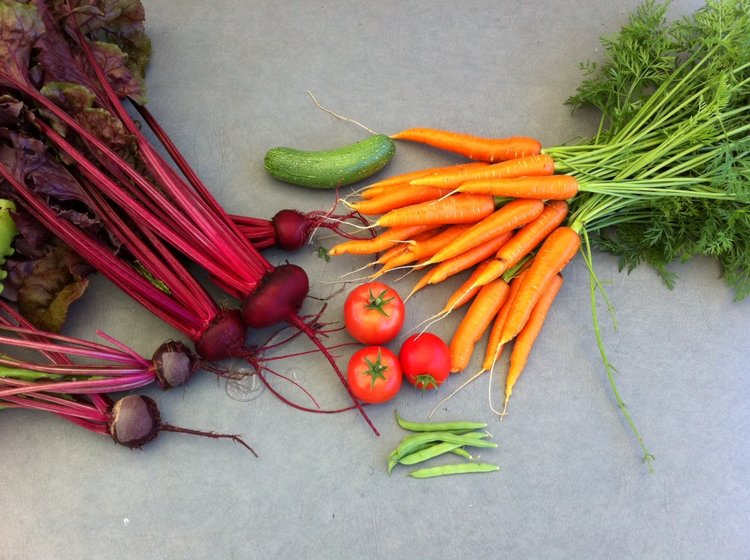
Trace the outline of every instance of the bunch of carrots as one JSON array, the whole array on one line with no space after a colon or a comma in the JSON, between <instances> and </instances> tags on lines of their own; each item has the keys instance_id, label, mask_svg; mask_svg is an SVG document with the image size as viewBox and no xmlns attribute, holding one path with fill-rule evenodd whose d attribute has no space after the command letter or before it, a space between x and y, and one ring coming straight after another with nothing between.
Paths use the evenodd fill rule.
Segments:
<instances>
[{"instance_id":1,"label":"bunch of carrots","mask_svg":"<svg viewBox=\"0 0 750 560\"><path fill-rule=\"evenodd\" d=\"M650 464L652 459L615 385L613 367L607 357L597 319L597 293L610 303L592 267L593 245L619 257L621 266L629 270L643 262L652 266L671 288L675 280L669 264L703 254L719 261L723 279L740 300L750 295L750 66L750 0L711 0L689 17L667 23L667 4L648 0L637 9L616 36L603 41L604 61L582 65L586 76L569 105L595 107L602 115L595 135L576 144L544 147L535 139L523 137L492 139L430 128L409 128L391 136L398 141L417 142L464 156L469 162L443 168L426 169L386 179L359 191L352 208L373 219L379 233L373 240L347 241L332 248L331 254L376 254L377 275L407 266L423 274L411 293L462 271L473 269L465 283L455 291L435 318L441 317L465 304L469 306L451 342L454 372L466 368L475 346L489 329L488 344L480 373L492 369L505 344L512 343L503 411L561 285L563 269L579 251L588 270L594 333L615 399Z\"/></svg>"},{"instance_id":2,"label":"bunch of carrots","mask_svg":"<svg viewBox=\"0 0 750 560\"><path fill-rule=\"evenodd\" d=\"M461 372L468 366L477 344L489 329L488 341L480 374L493 369L506 344L514 341L505 387L504 414L514 386L522 372L550 307L562 284L562 271L581 246L578 231L564 224L569 208L567 201L579 191L575 176L555 173L555 160L541 152L541 144L532 138L489 139L434 129L407 129L393 138L421 142L479 161L445 167L425 169L384 179L358 192L359 201L344 201L359 213L372 218L379 232L375 237L342 242L330 249L329 254L379 255L373 262L380 269L371 276L376 277L388 271L408 268L423 273L407 298L422 288L439 283L459 273L473 269L468 279L454 291L442 309L430 319L438 319L463 306L469 306L450 343L452 373Z\"/></svg>"}]
</instances>

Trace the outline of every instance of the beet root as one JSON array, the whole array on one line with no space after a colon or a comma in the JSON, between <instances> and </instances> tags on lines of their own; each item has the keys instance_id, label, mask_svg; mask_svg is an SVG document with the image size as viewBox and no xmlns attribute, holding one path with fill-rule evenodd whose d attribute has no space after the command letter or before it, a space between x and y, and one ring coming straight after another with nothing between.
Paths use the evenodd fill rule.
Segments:
<instances>
[{"instance_id":1,"label":"beet root","mask_svg":"<svg viewBox=\"0 0 750 560\"><path fill-rule=\"evenodd\" d=\"M308 241L313 224L300 212L290 209L285 209L276 213L271 220L274 226L277 246L286 251L295 251L301 248Z\"/></svg>"},{"instance_id":2,"label":"beet root","mask_svg":"<svg viewBox=\"0 0 750 560\"><path fill-rule=\"evenodd\" d=\"M309 278L303 269L296 265L287 263L280 266L265 275L253 293L246 298L240 310L244 323L248 326L254 328L264 328L283 322L292 322L296 315L309 291Z\"/></svg>"},{"instance_id":3,"label":"beet root","mask_svg":"<svg viewBox=\"0 0 750 560\"><path fill-rule=\"evenodd\" d=\"M154 368L157 382L162 389L170 389L184 384L191 378L195 370L196 364L196 358L190 351L186 345L178 341L167 341L160 346L154 353L152 357L152 361Z\"/></svg>"},{"instance_id":4,"label":"beet root","mask_svg":"<svg viewBox=\"0 0 750 560\"><path fill-rule=\"evenodd\" d=\"M220 360L237 356L242 352L245 342L247 328L238 310L232 309L222 309L205 331L199 340L195 343L196 350L200 357L208 361Z\"/></svg>"},{"instance_id":5,"label":"beet root","mask_svg":"<svg viewBox=\"0 0 750 560\"><path fill-rule=\"evenodd\" d=\"M131 448L139 448L154 439L160 430L161 422L160 412L154 400L148 397L136 395L128 395L115 402L111 410L111 419L108 426L108 431L116 443Z\"/></svg>"}]
</instances>

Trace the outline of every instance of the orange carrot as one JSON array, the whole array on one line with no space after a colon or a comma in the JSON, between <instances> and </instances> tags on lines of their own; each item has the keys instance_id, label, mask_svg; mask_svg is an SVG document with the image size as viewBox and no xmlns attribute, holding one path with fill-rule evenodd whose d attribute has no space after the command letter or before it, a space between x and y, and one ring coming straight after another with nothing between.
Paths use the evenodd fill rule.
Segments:
<instances>
[{"instance_id":1,"label":"orange carrot","mask_svg":"<svg viewBox=\"0 0 750 560\"><path fill-rule=\"evenodd\" d=\"M481 286L474 286L475 280L483 271L489 263L489 260L484 260L474 269L468 279L452 293L443 308L437 315L444 315L455 309L459 308L473 299L478 292Z\"/></svg>"},{"instance_id":2,"label":"orange carrot","mask_svg":"<svg viewBox=\"0 0 750 560\"><path fill-rule=\"evenodd\" d=\"M476 343L481 339L488 327L502 306L508 294L509 286L504 280L499 279L482 287L467 311L456 330L449 345L451 361L451 372L455 373L463 370L469 363Z\"/></svg>"},{"instance_id":3,"label":"orange carrot","mask_svg":"<svg viewBox=\"0 0 750 560\"><path fill-rule=\"evenodd\" d=\"M537 154L529 156L517 158L476 168L468 168L460 170L447 171L443 173L437 173L412 180L411 185L418 185L454 188L467 181L501 178L506 178L526 176L541 176L552 175L555 170L554 160L546 154Z\"/></svg>"},{"instance_id":4,"label":"orange carrot","mask_svg":"<svg viewBox=\"0 0 750 560\"><path fill-rule=\"evenodd\" d=\"M380 253L399 243L410 242L415 235L440 226L432 225L417 225L392 228L387 230L373 238L348 240L332 247L328 252L329 256L334 256L344 254L355 254L362 255Z\"/></svg>"},{"instance_id":5,"label":"orange carrot","mask_svg":"<svg viewBox=\"0 0 750 560\"><path fill-rule=\"evenodd\" d=\"M460 154L470 159L489 162L503 161L540 153L541 145L536 139L525 137L488 138L450 131L431 128L410 128L390 136L396 140L406 140L422 143L443 150Z\"/></svg>"},{"instance_id":6,"label":"orange carrot","mask_svg":"<svg viewBox=\"0 0 750 560\"><path fill-rule=\"evenodd\" d=\"M454 189L460 192L486 194L503 197L528 198L547 200L566 200L577 194L579 186L577 179L573 176L561 174L543 176L488 179L464 182Z\"/></svg>"},{"instance_id":7,"label":"orange carrot","mask_svg":"<svg viewBox=\"0 0 750 560\"><path fill-rule=\"evenodd\" d=\"M448 166L442 166L422 169L404 173L380 180L365 187L360 191L359 195L363 198L369 198L381 194L390 187L409 183L410 181L433 174L440 174L452 171L459 171L465 168L469 169L473 168L486 166L487 162L469 162L471 163L456 164Z\"/></svg>"},{"instance_id":8,"label":"orange carrot","mask_svg":"<svg viewBox=\"0 0 750 560\"><path fill-rule=\"evenodd\" d=\"M488 195L459 194L451 196L408 206L391 211L383 215L375 222L375 226L388 227L395 227L413 225L425 225L429 224L438 225L466 223L474 223L488 216L494 212L494 198Z\"/></svg>"},{"instance_id":9,"label":"orange carrot","mask_svg":"<svg viewBox=\"0 0 750 560\"><path fill-rule=\"evenodd\" d=\"M512 303L508 318L503 328L501 338L501 344L505 344L516 336L526 323L534 306L547 286L557 274L561 272L568 262L573 258L580 247L581 240L579 234L572 228L565 226L561 226L556 229L545 239L531 263L517 294Z\"/></svg>"},{"instance_id":10,"label":"orange carrot","mask_svg":"<svg viewBox=\"0 0 750 560\"><path fill-rule=\"evenodd\" d=\"M521 374L526 364L534 343L541 330L549 310L563 283L563 277L557 273L547 285L537 302L534 306L527 322L515 338L510 358L510 362L505 385L505 396L502 415L506 413L508 402L514 386Z\"/></svg>"},{"instance_id":11,"label":"orange carrot","mask_svg":"<svg viewBox=\"0 0 750 560\"><path fill-rule=\"evenodd\" d=\"M481 286L499 277L517 264L534 249L556 228L560 225L567 215L568 211L568 204L564 201L552 201L546 205L543 211L536 219L522 227L511 239L498 250L493 261L484 269L483 273L476 278L477 286Z\"/></svg>"},{"instance_id":12,"label":"orange carrot","mask_svg":"<svg viewBox=\"0 0 750 560\"><path fill-rule=\"evenodd\" d=\"M512 232L499 235L486 243L477 246L452 258L443 261L423 275L414 287L408 297L410 297L418 290L430 284L437 284L456 274L460 273L481 262L497 252L496 251L511 238ZM422 267L426 266L426 261L422 261L418 266Z\"/></svg>"},{"instance_id":13,"label":"orange carrot","mask_svg":"<svg viewBox=\"0 0 750 560\"><path fill-rule=\"evenodd\" d=\"M371 263L372 266L385 265L390 260L397 257L407 251L411 245L411 243L399 243L392 246L381 253L380 257ZM434 228L415 235L409 240L417 243L426 240L440 232L443 228Z\"/></svg>"},{"instance_id":14,"label":"orange carrot","mask_svg":"<svg viewBox=\"0 0 750 560\"><path fill-rule=\"evenodd\" d=\"M437 233L422 240L414 240L414 243L406 246L404 251L385 262L376 275L376 277L394 268L407 265L414 262L431 256L438 250L450 242L470 227L466 224L456 224L448 226Z\"/></svg>"},{"instance_id":15,"label":"orange carrot","mask_svg":"<svg viewBox=\"0 0 750 560\"><path fill-rule=\"evenodd\" d=\"M489 260L484 260L478 265L467 280L457 289L455 289L441 310L419 323L419 326L427 323L428 327L433 323L443 318L455 309L457 309L470 302L479 291L481 287L479 286L470 290L469 287L473 285L473 280L482 270L488 264Z\"/></svg>"},{"instance_id":16,"label":"orange carrot","mask_svg":"<svg viewBox=\"0 0 750 560\"><path fill-rule=\"evenodd\" d=\"M518 199L507 203L490 215L475 224L451 243L436 253L428 260L427 264L438 263L463 253L476 246L484 244L499 235L509 232L530 222L539 216L545 207L541 200L525 199Z\"/></svg>"},{"instance_id":17,"label":"orange carrot","mask_svg":"<svg viewBox=\"0 0 750 560\"><path fill-rule=\"evenodd\" d=\"M378 196L357 202L353 203L344 202L346 205L361 214L369 216L379 214L383 214L392 210L419 203L438 199L452 192L451 189L447 189L435 187L414 186L407 184L400 188L389 190Z\"/></svg>"},{"instance_id":18,"label":"orange carrot","mask_svg":"<svg viewBox=\"0 0 750 560\"><path fill-rule=\"evenodd\" d=\"M448 166L433 167L401 174L382 180L365 187L358 193L361 198L368 199L379 195L417 180L432 175L438 175L450 173L458 173L467 170L489 166L486 162L471 162L469 163L455 164Z\"/></svg>"},{"instance_id":19,"label":"orange carrot","mask_svg":"<svg viewBox=\"0 0 750 560\"><path fill-rule=\"evenodd\" d=\"M500 338L503 326L507 319L511 303L516 296L518 290L527 269L523 269L509 282L509 293L503 306L496 317L489 334L482 370L487 371L492 370L497 360L503 351L504 345L500 343ZM471 289L479 289L478 285Z\"/></svg>"}]
</instances>

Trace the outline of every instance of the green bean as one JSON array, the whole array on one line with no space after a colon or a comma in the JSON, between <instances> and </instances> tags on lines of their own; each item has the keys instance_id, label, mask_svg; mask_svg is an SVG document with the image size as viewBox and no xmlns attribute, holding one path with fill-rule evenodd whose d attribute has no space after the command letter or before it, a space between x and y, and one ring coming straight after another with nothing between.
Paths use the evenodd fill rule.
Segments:
<instances>
[{"instance_id":1,"label":"green bean","mask_svg":"<svg viewBox=\"0 0 750 560\"><path fill-rule=\"evenodd\" d=\"M401 464L408 465L413 465L433 458L448 452L451 452L461 447L461 444L446 442L435 444L421 450L402 457L399 461Z\"/></svg>"},{"instance_id":2,"label":"green bean","mask_svg":"<svg viewBox=\"0 0 750 560\"><path fill-rule=\"evenodd\" d=\"M487 427L487 423L462 421L435 423L424 423L408 421L401 417L396 410L396 418L398 423L401 427L410 431L419 432L458 431L462 431L482 429Z\"/></svg>"},{"instance_id":3,"label":"green bean","mask_svg":"<svg viewBox=\"0 0 750 560\"><path fill-rule=\"evenodd\" d=\"M469 460L473 459L472 455L467 452L463 447L459 447L452 450L451 449L451 453L462 457Z\"/></svg>"},{"instance_id":4,"label":"green bean","mask_svg":"<svg viewBox=\"0 0 750 560\"><path fill-rule=\"evenodd\" d=\"M425 443L436 442L441 442L456 443L462 446L469 446L485 448L493 448L497 447L497 443L483 440L489 435L482 432L475 432L471 434L462 435L458 435L448 432L424 432L404 438L398 447L389 455L388 468L389 473L402 458L423 448Z\"/></svg>"},{"instance_id":5,"label":"green bean","mask_svg":"<svg viewBox=\"0 0 750 560\"><path fill-rule=\"evenodd\" d=\"M440 476L456 474L475 473L491 472L500 470L500 466L486 463L460 463L419 469L411 472L410 475L415 478L430 478Z\"/></svg>"},{"instance_id":6,"label":"green bean","mask_svg":"<svg viewBox=\"0 0 750 560\"><path fill-rule=\"evenodd\" d=\"M459 433L443 431L436 431L434 432L419 432L404 437L400 442L399 447L404 447L408 446L419 445L424 441L428 443L434 441L447 441L440 438L457 436L474 440L481 439L485 439L491 436L487 431L474 431Z\"/></svg>"}]
</instances>

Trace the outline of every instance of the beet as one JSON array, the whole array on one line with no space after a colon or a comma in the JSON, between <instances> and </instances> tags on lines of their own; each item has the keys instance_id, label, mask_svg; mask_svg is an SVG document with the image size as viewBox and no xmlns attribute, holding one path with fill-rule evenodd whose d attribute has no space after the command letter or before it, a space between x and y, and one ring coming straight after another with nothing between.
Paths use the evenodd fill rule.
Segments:
<instances>
[{"instance_id":1,"label":"beet","mask_svg":"<svg viewBox=\"0 0 750 560\"><path fill-rule=\"evenodd\" d=\"M309 290L309 283L308 276L302 268L293 264L286 263L265 274L255 291L245 299L241 308L241 316L247 326L254 328L264 328L283 322L295 323L294 319L304 300Z\"/></svg>"},{"instance_id":2,"label":"beet","mask_svg":"<svg viewBox=\"0 0 750 560\"><path fill-rule=\"evenodd\" d=\"M275 230L277 243L278 247L286 251L294 251L300 249L308 241L311 228L314 224L307 219L305 215L295 210L285 209L276 213L272 219Z\"/></svg>"},{"instance_id":3,"label":"beet","mask_svg":"<svg viewBox=\"0 0 750 560\"><path fill-rule=\"evenodd\" d=\"M130 395L122 398L115 402L111 410L111 418L108 428L110 434L116 443L131 448L139 448L154 439L160 430L161 420L160 413L154 400L146 396Z\"/></svg>"},{"instance_id":4,"label":"beet","mask_svg":"<svg viewBox=\"0 0 750 560\"><path fill-rule=\"evenodd\" d=\"M194 373L197 360L186 345L178 341L167 341L160 346L154 353L152 357L157 382L162 389L168 389L182 385L188 381Z\"/></svg>"},{"instance_id":5,"label":"beet","mask_svg":"<svg viewBox=\"0 0 750 560\"><path fill-rule=\"evenodd\" d=\"M195 345L196 350L203 359L210 361L219 360L237 356L244 347L247 329L238 310L234 309L221 309L213 321L206 329Z\"/></svg>"}]
</instances>

